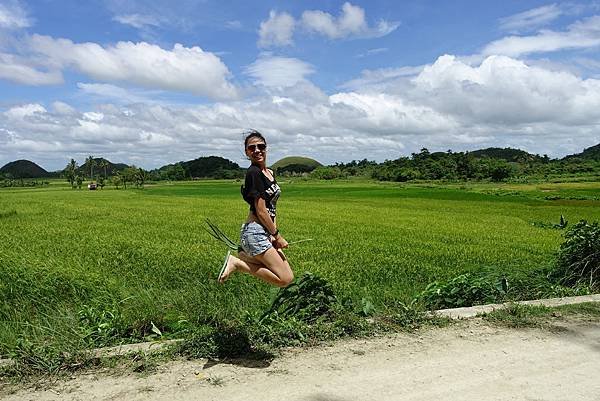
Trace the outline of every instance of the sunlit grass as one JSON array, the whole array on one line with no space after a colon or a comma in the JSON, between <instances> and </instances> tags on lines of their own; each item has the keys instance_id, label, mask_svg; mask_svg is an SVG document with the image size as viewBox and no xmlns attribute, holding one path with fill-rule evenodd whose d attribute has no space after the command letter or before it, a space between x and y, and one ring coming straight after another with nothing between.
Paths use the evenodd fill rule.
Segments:
<instances>
[{"instance_id":1,"label":"sunlit grass","mask_svg":"<svg viewBox=\"0 0 600 401\"><path fill-rule=\"evenodd\" d=\"M215 282L225 249L203 230L203 217L209 217L233 239L248 211L239 194L239 181L204 181L191 183L153 185L143 190L72 190L58 184L42 189L0 190L0 353L5 353L19 337L76 338L77 313L84 304L102 307L117 304L131 329L155 323L167 332L179 321L194 325L209 322L215 318L239 318L242 314L266 309L273 289L251 277L236 275L223 287ZM599 220L600 200L544 200L545 189L561 195L582 191L589 196L600 189L595 183L527 185L402 185L355 181L325 182L281 181L283 196L279 204L280 230L289 241L310 238L315 240L290 247L287 254L297 276L309 270L327 279L339 296L357 299L368 296L378 308L411 298L433 280L450 279L458 274L483 268L512 269L533 269L550 264L561 241L561 231L532 226L533 222L557 223L561 214L573 223L580 219ZM500 197L497 191L515 191Z\"/></svg>"}]
</instances>

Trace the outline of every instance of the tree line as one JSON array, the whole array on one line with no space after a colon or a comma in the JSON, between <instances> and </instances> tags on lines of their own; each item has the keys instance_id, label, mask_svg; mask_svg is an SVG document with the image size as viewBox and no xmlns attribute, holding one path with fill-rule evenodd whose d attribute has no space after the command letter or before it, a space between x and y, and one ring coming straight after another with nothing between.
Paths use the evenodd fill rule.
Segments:
<instances>
[{"instance_id":1,"label":"tree line","mask_svg":"<svg viewBox=\"0 0 600 401\"><path fill-rule=\"evenodd\" d=\"M346 163L338 163L331 165L317 168L311 172L310 176L321 179L332 179L353 176L363 176L382 181L391 181L402 182L418 180L445 180L450 181L475 180L505 181L531 178L542 179L547 179L559 177L600 176L600 158L568 157L558 160L551 159L547 156L531 155L526 152L513 149L491 149L486 152L482 151L472 152L430 152L427 148L423 148L417 153L412 153L410 157L404 157L379 163L365 159Z\"/></svg>"}]
</instances>

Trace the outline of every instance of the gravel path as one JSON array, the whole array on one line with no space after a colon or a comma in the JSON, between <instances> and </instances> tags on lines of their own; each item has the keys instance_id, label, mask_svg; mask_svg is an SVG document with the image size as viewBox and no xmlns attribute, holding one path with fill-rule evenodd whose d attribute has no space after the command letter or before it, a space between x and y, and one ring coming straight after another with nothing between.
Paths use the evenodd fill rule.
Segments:
<instances>
[{"instance_id":1,"label":"gravel path","mask_svg":"<svg viewBox=\"0 0 600 401\"><path fill-rule=\"evenodd\" d=\"M553 330L496 328L475 319L446 328L425 330L416 334L403 334L359 340L340 341L331 346L286 351L282 356L269 363L256 364L240 361L214 364L205 360L187 361L173 361L160 366L155 372L143 375L132 373L120 376L106 372L94 372L78 375L44 389L21 389L12 393L0 389L0 398L7 401L42 400L245 400L267 401L272 400L334 401L369 400L600 400L600 322L584 322L562 321Z\"/></svg>"}]
</instances>

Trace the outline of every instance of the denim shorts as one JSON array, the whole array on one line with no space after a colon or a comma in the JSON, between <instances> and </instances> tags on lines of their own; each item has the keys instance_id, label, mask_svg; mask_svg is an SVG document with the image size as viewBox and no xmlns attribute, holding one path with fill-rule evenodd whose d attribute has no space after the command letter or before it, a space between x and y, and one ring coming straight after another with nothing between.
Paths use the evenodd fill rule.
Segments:
<instances>
[{"instance_id":1,"label":"denim shorts","mask_svg":"<svg viewBox=\"0 0 600 401\"><path fill-rule=\"evenodd\" d=\"M263 253L273 246L270 240L270 236L262 225L256 222L251 222L249 223L242 224L240 235L240 240L243 251L251 256L255 256Z\"/></svg>"}]
</instances>

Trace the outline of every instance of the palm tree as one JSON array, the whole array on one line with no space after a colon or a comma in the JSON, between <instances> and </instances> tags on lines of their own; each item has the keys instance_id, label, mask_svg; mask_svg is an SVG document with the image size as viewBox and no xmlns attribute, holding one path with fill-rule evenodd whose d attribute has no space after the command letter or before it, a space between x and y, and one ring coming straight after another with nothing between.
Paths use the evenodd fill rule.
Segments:
<instances>
[{"instance_id":1,"label":"palm tree","mask_svg":"<svg viewBox=\"0 0 600 401\"><path fill-rule=\"evenodd\" d=\"M70 184L73 189L75 187L74 182L75 184L76 173L77 167L78 169L77 162L73 159L71 159L69 163L67 165L65 169L65 173L67 180Z\"/></svg>"},{"instance_id":2,"label":"palm tree","mask_svg":"<svg viewBox=\"0 0 600 401\"><path fill-rule=\"evenodd\" d=\"M90 176L92 181L94 177L93 174L93 167L94 167L96 163L92 155L91 155L86 159L86 163L90 169L91 173Z\"/></svg>"},{"instance_id":3,"label":"palm tree","mask_svg":"<svg viewBox=\"0 0 600 401\"><path fill-rule=\"evenodd\" d=\"M102 158L99 163L99 167L104 169L104 175L105 181L107 178L107 170L108 164L107 160L106 160Z\"/></svg>"}]
</instances>

